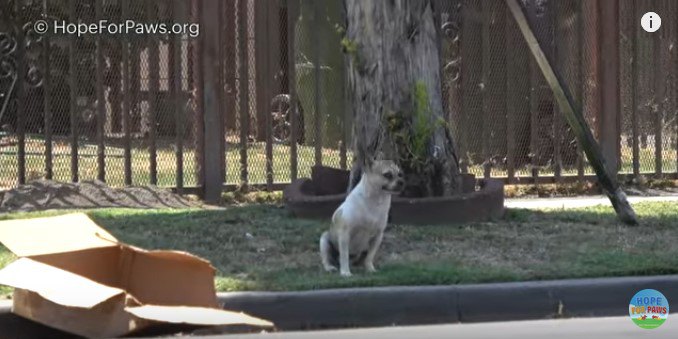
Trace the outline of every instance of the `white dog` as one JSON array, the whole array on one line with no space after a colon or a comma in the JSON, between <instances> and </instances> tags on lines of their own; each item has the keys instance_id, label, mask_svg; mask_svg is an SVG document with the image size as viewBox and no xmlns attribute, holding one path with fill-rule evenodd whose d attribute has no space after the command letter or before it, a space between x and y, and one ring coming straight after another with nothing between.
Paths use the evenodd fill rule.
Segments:
<instances>
[{"instance_id":1,"label":"white dog","mask_svg":"<svg viewBox=\"0 0 678 339\"><path fill-rule=\"evenodd\" d=\"M397 165L393 161L387 160L372 160L365 166L361 179L357 185L349 194L345 200L333 214L330 230L323 233L320 239L320 254L324 268L327 272L337 270L337 263L342 276L351 276L350 264L358 265L363 264L367 272L375 272L374 259L383 239L383 235L387 224L392 195L400 192L404 186L403 174Z\"/></svg>"}]
</instances>

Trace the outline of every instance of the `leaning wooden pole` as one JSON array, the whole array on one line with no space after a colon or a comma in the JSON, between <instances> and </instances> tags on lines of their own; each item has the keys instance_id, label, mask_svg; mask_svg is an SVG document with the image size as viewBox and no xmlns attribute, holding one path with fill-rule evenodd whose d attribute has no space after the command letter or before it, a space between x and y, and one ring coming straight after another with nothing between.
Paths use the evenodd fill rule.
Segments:
<instances>
[{"instance_id":1,"label":"leaning wooden pole","mask_svg":"<svg viewBox=\"0 0 678 339\"><path fill-rule=\"evenodd\" d=\"M546 57L528 23L520 4L517 0L506 0L508 6L520 29L532 53L544 76L552 90L561 112L562 112L586 155L597 176L599 182L609 198L620 220L627 224L634 225L638 223L637 218L624 193L607 167L600 147L594 138L580 109L575 108L574 102L561 77L557 75Z\"/></svg>"}]
</instances>

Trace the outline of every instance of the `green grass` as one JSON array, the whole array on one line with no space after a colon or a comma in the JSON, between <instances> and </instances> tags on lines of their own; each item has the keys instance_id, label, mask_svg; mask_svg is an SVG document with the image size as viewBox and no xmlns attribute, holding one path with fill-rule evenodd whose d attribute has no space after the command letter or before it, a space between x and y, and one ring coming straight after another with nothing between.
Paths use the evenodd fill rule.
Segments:
<instances>
[{"instance_id":1,"label":"green grass","mask_svg":"<svg viewBox=\"0 0 678 339\"><path fill-rule=\"evenodd\" d=\"M15 260L15 256L4 248L1 244L0 247L0 267L4 267L5 266L14 260ZM6 286L1 286L0 284L0 300L7 298L11 292L11 288L10 288Z\"/></svg>"},{"instance_id":2,"label":"green grass","mask_svg":"<svg viewBox=\"0 0 678 339\"><path fill-rule=\"evenodd\" d=\"M247 205L218 210L149 210L107 209L86 211L90 216L124 242L150 249L170 249L187 251L209 259L219 272L216 282L219 291L252 290L303 290L340 287L406 285L452 284L570 278L664 274L678 274L678 203L644 203L634 205L642 226L630 227L618 223L610 207L595 207L573 210L548 210L543 211L509 210L505 219L497 222L422 226L393 225L388 229L376 263L378 274L368 274L356 267L353 278L346 279L322 271L317 252L318 237L328 226L327 222L290 218L285 209L271 205ZM3 214L0 219L33 217L66 213L62 211ZM0 246L0 265L10 262L14 257Z\"/></svg>"},{"instance_id":3,"label":"green grass","mask_svg":"<svg viewBox=\"0 0 678 339\"><path fill-rule=\"evenodd\" d=\"M666 320L667 319L661 319L657 320L649 319L644 320L632 319L634 323L642 328L647 329L653 329L658 327L662 325Z\"/></svg>"}]
</instances>

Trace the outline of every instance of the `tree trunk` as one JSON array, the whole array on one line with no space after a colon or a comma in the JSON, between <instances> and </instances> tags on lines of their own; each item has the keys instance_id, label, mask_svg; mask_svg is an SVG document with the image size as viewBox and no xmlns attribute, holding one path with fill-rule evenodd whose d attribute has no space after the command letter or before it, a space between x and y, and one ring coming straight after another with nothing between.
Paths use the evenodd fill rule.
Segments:
<instances>
[{"instance_id":1,"label":"tree trunk","mask_svg":"<svg viewBox=\"0 0 678 339\"><path fill-rule=\"evenodd\" d=\"M380 152L387 158L396 160L406 174L407 184L402 196L413 197L451 195L461 191L457 157L443 111L440 75L440 46L434 11L434 0L400 0L380 1L346 0L347 26L346 36L342 43L344 51L347 55L350 101L354 116L354 137L355 165L351 177L358 178L366 159ZM357 180L351 180L350 186L354 186Z\"/></svg>"}]
</instances>

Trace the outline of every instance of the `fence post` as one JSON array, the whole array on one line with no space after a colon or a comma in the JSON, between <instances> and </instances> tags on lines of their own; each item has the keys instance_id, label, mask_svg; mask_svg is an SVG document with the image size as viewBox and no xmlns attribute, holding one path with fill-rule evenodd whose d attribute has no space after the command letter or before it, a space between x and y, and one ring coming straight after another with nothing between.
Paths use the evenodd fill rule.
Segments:
<instances>
[{"instance_id":1,"label":"fence post","mask_svg":"<svg viewBox=\"0 0 678 339\"><path fill-rule=\"evenodd\" d=\"M317 1L312 1L313 13L313 22L314 28L312 34L313 53L314 77L314 150L314 165L322 165L322 121L321 102L320 90L321 82L321 46L320 32L322 21L320 18L324 4Z\"/></svg>"},{"instance_id":2,"label":"fence post","mask_svg":"<svg viewBox=\"0 0 678 339\"><path fill-rule=\"evenodd\" d=\"M17 156L18 184L26 184L26 178L25 127L26 123L25 112L27 107L26 102L26 79L28 67L26 57L26 37L23 24L18 23L18 33L16 37L16 59L17 61L15 82L16 86L16 114ZM14 10L18 13L19 7Z\"/></svg>"},{"instance_id":3,"label":"fence post","mask_svg":"<svg viewBox=\"0 0 678 339\"><path fill-rule=\"evenodd\" d=\"M249 17L249 9L248 2L242 0L238 2L238 24L239 80L239 89L238 93L239 99L239 111L240 127L239 125L240 133L239 147L240 153L240 189L246 192L248 183L248 141L250 125L250 89L249 85L250 79L250 55L249 51L250 45L249 39L252 23Z\"/></svg>"},{"instance_id":4,"label":"fence post","mask_svg":"<svg viewBox=\"0 0 678 339\"><path fill-rule=\"evenodd\" d=\"M149 40L149 53L148 57L149 73L149 95L148 99L149 109L149 163L150 185L157 185L157 129L157 114L158 100L160 63L159 58L159 50L160 42L158 38ZM149 1L147 4L148 17L150 23L158 20L158 10L155 4Z\"/></svg>"},{"instance_id":5,"label":"fence post","mask_svg":"<svg viewBox=\"0 0 678 339\"><path fill-rule=\"evenodd\" d=\"M178 35L173 35L170 40L169 67L169 77L170 81L169 90L173 98L173 102L174 106L173 110L175 125L175 148L176 170L175 179L177 192L182 193L184 185L184 158L185 116L187 112L184 100L185 97L183 87L183 65L182 60L184 40L182 36ZM172 20L175 22L186 22L188 9L186 0L174 0L170 2L172 6Z\"/></svg>"},{"instance_id":6,"label":"fence post","mask_svg":"<svg viewBox=\"0 0 678 339\"><path fill-rule=\"evenodd\" d=\"M262 61L263 69L260 70L266 87L261 101L263 105L260 111L263 112L265 127L264 133L265 139L265 153L266 161L265 165L266 181L266 191L272 191L274 178L273 169L272 119L271 118L271 101L273 94L279 92L278 84L273 74L279 68L275 66L276 60L280 60L280 47L276 38L278 35L276 30L279 26L278 17L278 13L279 5L278 1L266 1L261 9L264 13L261 14L265 19L262 40L265 45L272 49ZM275 13L271 15L272 9L275 9Z\"/></svg>"},{"instance_id":7,"label":"fence post","mask_svg":"<svg viewBox=\"0 0 678 339\"><path fill-rule=\"evenodd\" d=\"M205 148L205 138L203 125L205 108L204 104L203 71L202 55L203 41L195 38L189 38L192 40L188 42L188 65L189 91L191 91L195 101L195 110L190 112L193 116L194 122L194 138L196 170L197 175L196 177L198 186L204 187L205 179L204 177L205 173ZM190 1L190 23L200 23L202 4L198 1ZM222 70L219 66L218 70Z\"/></svg>"},{"instance_id":8,"label":"fence post","mask_svg":"<svg viewBox=\"0 0 678 339\"><path fill-rule=\"evenodd\" d=\"M101 35L96 35L95 41L96 45L95 54L95 70L96 92L96 128L97 150L97 179L105 183L106 177L105 154L105 130L104 126L106 117L105 106L104 79L104 73L105 61L103 51L102 39ZM97 20L103 19L103 0L96 0L95 5L95 16Z\"/></svg>"},{"instance_id":9,"label":"fence post","mask_svg":"<svg viewBox=\"0 0 678 339\"><path fill-rule=\"evenodd\" d=\"M76 36L69 36L68 40L69 84L69 107L70 111L69 115L70 119L71 145L71 150L70 154L71 160L71 181L75 183L79 181L78 134L76 115L77 107L76 103L77 97L77 88L78 84L76 74ZM70 0L68 4L69 20L72 22L76 22L76 0Z\"/></svg>"},{"instance_id":10,"label":"fence post","mask_svg":"<svg viewBox=\"0 0 678 339\"><path fill-rule=\"evenodd\" d=\"M45 178L49 180L53 180L53 161L52 138L52 106L51 95L52 93L50 69L50 39L46 34L43 38L43 79L44 101L44 142L45 148L44 152L45 156ZM47 0L43 0L43 11L44 15L47 15Z\"/></svg>"},{"instance_id":11,"label":"fence post","mask_svg":"<svg viewBox=\"0 0 678 339\"><path fill-rule=\"evenodd\" d=\"M297 88L296 77L296 52L295 29L298 16L299 0L287 0L287 37L288 83L290 99L290 110L291 114L290 121L291 126L290 137L290 181L296 180L298 175L298 155L297 148L299 128Z\"/></svg>"},{"instance_id":12,"label":"fence post","mask_svg":"<svg viewBox=\"0 0 678 339\"><path fill-rule=\"evenodd\" d=\"M599 0L597 9L600 16L600 78L601 82L600 87L601 100L600 143L602 152L608 167L608 171L612 176L616 176L620 166L620 133L621 129L620 92L619 65L620 61L619 50L619 5L617 1Z\"/></svg>"},{"instance_id":13,"label":"fence post","mask_svg":"<svg viewBox=\"0 0 678 339\"><path fill-rule=\"evenodd\" d=\"M202 30L201 39L201 46L202 58L196 61L202 63L203 70L202 74L203 82L197 86L203 86L204 104L203 122L204 134L204 153L203 158L204 180L203 184L204 200L208 202L218 202L222 191L223 180L221 167L223 163L224 145L223 122L218 91L224 89L219 87L219 72L213 71L219 67L219 12L219 2L212 1L201 2L200 18Z\"/></svg>"}]
</instances>

